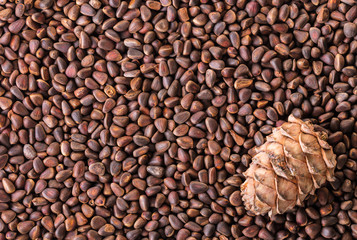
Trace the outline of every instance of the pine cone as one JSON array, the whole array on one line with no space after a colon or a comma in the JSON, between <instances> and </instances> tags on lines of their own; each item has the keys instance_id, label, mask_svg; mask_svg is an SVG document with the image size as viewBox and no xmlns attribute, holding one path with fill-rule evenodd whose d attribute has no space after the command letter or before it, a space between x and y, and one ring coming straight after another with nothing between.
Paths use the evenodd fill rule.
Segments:
<instances>
[{"instance_id":1,"label":"pine cone","mask_svg":"<svg viewBox=\"0 0 357 240\"><path fill-rule=\"evenodd\" d=\"M286 123L274 129L272 134L267 137L267 141L259 147L255 148L255 155L252 159L252 163L244 174L246 180L241 186L242 196L246 209L257 215L263 215L267 213L270 215L281 214L292 209L297 205L301 205L308 194L314 194L315 189L320 188L325 182L334 180L334 169L336 165L336 157L332 150L332 147L325 141L327 138L326 133L316 132L311 124L296 118L291 115Z\"/></svg>"}]
</instances>

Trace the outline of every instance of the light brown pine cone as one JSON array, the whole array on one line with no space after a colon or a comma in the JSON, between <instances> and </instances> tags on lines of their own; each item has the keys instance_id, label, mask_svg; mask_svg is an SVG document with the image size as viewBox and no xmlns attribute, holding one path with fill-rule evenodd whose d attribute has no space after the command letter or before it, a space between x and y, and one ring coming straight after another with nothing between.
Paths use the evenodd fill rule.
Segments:
<instances>
[{"instance_id":1,"label":"light brown pine cone","mask_svg":"<svg viewBox=\"0 0 357 240\"><path fill-rule=\"evenodd\" d=\"M270 215L280 214L293 209L297 205L301 205L308 194L314 194L316 189L321 187L325 182L334 180L334 171L336 164L336 157L332 150L332 148L326 141L326 134L314 131L313 125L296 118L291 115L286 123L274 129L272 134L267 137L267 141L261 146L255 149L255 154L249 167L245 173L246 180L241 186L243 200L247 210L257 215L263 215L267 213Z\"/></svg>"}]
</instances>

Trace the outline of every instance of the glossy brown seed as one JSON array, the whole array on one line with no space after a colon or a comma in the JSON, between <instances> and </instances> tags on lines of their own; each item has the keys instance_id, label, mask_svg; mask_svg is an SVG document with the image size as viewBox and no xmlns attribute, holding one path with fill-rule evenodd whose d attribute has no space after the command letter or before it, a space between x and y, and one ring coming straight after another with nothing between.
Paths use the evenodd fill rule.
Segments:
<instances>
[{"instance_id":1,"label":"glossy brown seed","mask_svg":"<svg viewBox=\"0 0 357 240\"><path fill-rule=\"evenodd\" d=\"M90 172L96 175L104 175L105 173L105 167L102 163L98 162L96 163L94 163L90 165L88 169L89 169Z\"/></svg>"},{"instance_id":2,"label":"glossy brown seed","mask_svg":"<svg viewBox=\"0 0 357 240\"><path fill-rule=\"evenodd\" d=\"M105 225L101 227L98 231L99 235L104 236L109 236L113 234L115 230L114 226L110 224L105 224Z\"/></svg>"},{"instance_id":3,"label":"glossy brown seed","mask_svg":"<svg viewBox=\"0 0 357 240\"><path fill-rule=\"evenodd\" d=\"M11 99L3 97L0 97L0 107L2 110L6 110L10 108L13 102Z\"/></svg>"},{"instance_id":4,"label":"glossy brown seed","mask_svg":"<svg viewBox=\"0 0 357 240\"><path fill-rule=\"evenodd\" d=\"M168 219L170 224L171 225L173 229L178 230L179 230L183 227L183 223L174 215L169 215Z\"/></svg>"},{"instance_id":5,"label":"glossy brown seed","mask_svg":"<svg viewBox=\"0 0 357 240\"><path fill-rule=\"evenodd\" d=\"M221 149L221 148L217 142L213 141L208 141L208 148L209 152L213 155L216 155L220 153Z\"/></svg>"},{"instance_id":6,"label":"glossy brown seed","mask_svg":"<svg viewBox=\"0 0 357 240\"><path fill-rule=\"evenodd\" d=\"M50 202L54 202L56 201L58 196L59 196L59 191L57 189L51 188L47 188L42 191L42 196L43 194L44 198Z\"/></svg>"},{"instance_id":7,"label":"glossy brown seed","mask_svg":"<svg viewBox=\"0 0 357 240\"><path fill-rule=\"evenodd\" d=\"M289 47L281 43L280 43L276 45L274 49L275 49L276 52L283 56L287 56L288 55L290 51Z\"/></svg>"},{"instance_id":8,"label":"glossy brown seed","mask_svg":"<svg viewBox=\"0 0 357 240\"><path fill-rule=\"evenodd\" d=\"M237 79L239 80L235 81L234 85L235 89L240 89L248 87L253 83L253 80L251 79Z\"/></svg>"},{"instance_id":9,"label":"glossy brown seed","mask_svg":"<svg viewBox=\"0 0 357 240\"><path fill-rule=\"evenodd\" d=\"M17 230L22 234L27 234L35 225L36 224L32 221L23 221L25 222L20 222L17 226Z\"/></svg>"},{"instance_id":10,"label":"glossy brown seed","mask_svg":"<svg viewBox=\"0 0 357 240\"><path fill-rule=\"evenodd\" d=\"M159 178L163 176L164 174L164 168L157 166L148 166L147 168L147 172L154 176Z\"/></svg>"},{"instance_id":11,"label":"glossy brown seed","mask_svg":"<svg viewBox=\"0 0 357 240\"><path fill-rule=\"evenodd\" d=\"M7 224L14 220L16 216L16 213L14 211L10 210L6 210L1 213L1 218L3 222Z\"/></svg>"},{"instance_id":12,"label":"glossy brown seed","mask_svg":"<svg viewBox=\"0 0 357 240\"><path fill-rule=\"evenodd\" d=\"M5 178L3 178L2 181L3 189L4 189L6 193L10 194L15 192L16 190L15 186L9 179Z\"/></svg>"},{"instance_id":13,"label":"glossy brown seed","mask_svg":"<svg viewBox=\"0 0 357 240\"><path fill-rule=\"evenodd\" d=\"M352 38L357 35L357 25L353 23L346 23L343 28L343 33L344 33L346 37L351 38Z\"/></svg>"},{"instance_id":14,"label":"glossy brown seed","mask_svg":"<svg viewBox=\"0 0 357 240\"><path fill-rule=\"evenodd\" d=\"M245 236L251 238L255 237L259 232L259 230L260 230L258 226L254 225L251 225L253 226L250 226L244 229L242 232L244 235Z\"/></svg>"},{"instance_id":15,"label":"glossy brown seed","mask_svg":"<svg viewBox=\"0 0 357 240\"><path fill-rule=\"evenodd\" d=\"M208 186L204 183L196 181L192 181L189 186L191 191L193 192L191 193L197 194L206 192L208 190Z\"/></svg>"}]
</instances>

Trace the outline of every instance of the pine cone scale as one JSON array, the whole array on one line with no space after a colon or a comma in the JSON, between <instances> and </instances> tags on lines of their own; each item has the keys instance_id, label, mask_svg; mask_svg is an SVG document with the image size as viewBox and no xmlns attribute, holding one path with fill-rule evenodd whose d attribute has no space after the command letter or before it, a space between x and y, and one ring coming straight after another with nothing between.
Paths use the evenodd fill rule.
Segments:
<instances>
[{"instance_id":1,"label":"pine cone scale","mask_svg":"<svg viewBox=\"0 0 357 240\"><path fill-rule=\"evenodd\" d=\"M270 160L271 164L277 175L290 179L292 178L292 174L290 170L287 166L287 162L286 161L284 152L283 145L279 143L274 141L268 143L265 151L266 151Z\"/></svg>"},{"instance_id":2,"label":"pine cone scale","mask_svg":"<svg viewBox=\"0 0 357 240\"><path fill-rule=\"evenodd\" d=\"M299 133L300 133L299 129L299 125L295 123L287 123L287 125L283 126L281 126L281 129L284 130L280 132L287 137L288 137L296 141L298 141Z\"/></svg>"},{"instance_id":3,"label":"pine cone scale","mask_svg":"<svg viewBox=\"0 0 357 240\"><path fill-rule=\"evenodd\" d=\"M294 159L298 159L300 161L304 162L304 156L302 150L300 146L297 142L292 140L288 138L286 138L284 144L284 151L286 156Z\"/></svg>"},{"instance_id":4,"label":"pine cone scale","mask_svg":"<svg viewBox=\"0 0 357 240\"><path fill-rule=\"evenodd\" d=\"M323 159L324 159L326 164L328 168L334 168L332 167L336 166L336 161L334 157L333 159L333 155L334 155L331 149L325 150L327 149L323 149L322 153Z\"/></svg>"},{"instance_id":5,"label":"pine cone scale","mask_svg":"<svg viewBox=\"0 0 357 240\"><path fill-rule=\"evenodd\" d=\"M255 159L256 163L260 165L265 168L269 169L272 168L269 158L268 154L265 152L261 152L257 154Z\"/></svg>"},{"instance_id":6,"label":"pine cone scale","mask_svg":"<svg viewBox=\"0 0 357 240\"><path fill-rule=\"evenodd\" d=\"M288 158L288 164L293 168L295 172L295 176L297 180L299 191L300 194L307 195L310 193L313 188L313 183L312 178L310 174L306 174L308 173L308 169L306 165L301 161L296 159L290 158Z\"/></svg>"},{"instance_id":7,"label":"pine cone scale","mask_svg":"<svg viewBox=\"0 0 357 240\"><path fill-rule=\"evenodd\" d=\"M327 169L327 167L325 163L322 158L322 155L320 155L306 154L306 158L308 166L311 173L316 174L325 173Z\"/></svg>"},{"instance_id":8,"label":"pine cone scale","mask_svg":"<svg viewBox=\"0 0 357 240\"><path fill-rule=\"evenodd\" d=\"M263 185L264 184L260 184L256 186L256 195L259 200L263 203L264 203L269 206L274 205L274 203L273 199L269 193L271 193L272 189L267 186Z\"/></svg>"}]
</instances>

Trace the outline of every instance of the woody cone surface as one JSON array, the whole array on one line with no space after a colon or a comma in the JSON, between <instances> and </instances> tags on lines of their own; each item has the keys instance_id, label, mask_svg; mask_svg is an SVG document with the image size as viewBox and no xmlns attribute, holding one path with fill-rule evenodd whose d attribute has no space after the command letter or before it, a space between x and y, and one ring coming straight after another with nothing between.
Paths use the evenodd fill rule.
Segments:
<instances>
[{"instance_id":1,"label":"woody cone surface","mask_svg":"<svg viewBox=\"0 0 357 240\"><path fill-rule=\"evenodd\" d=\"M255 154L249 167L245 173L246 180L241 186L243 200L247 210L257 215L263 215L267 213L270 215L280 214L290 210L297 205L301 205L308 194L314 194L315 190L326 182L334 180L334 169L336 165L336 158L330 145L326 142L327 136L321 132L316 132L311 124L296 118L291 115L286 123L274 129L272 134L267 137L266 143L255 149Z\"/></svg>"}]
</instances>

